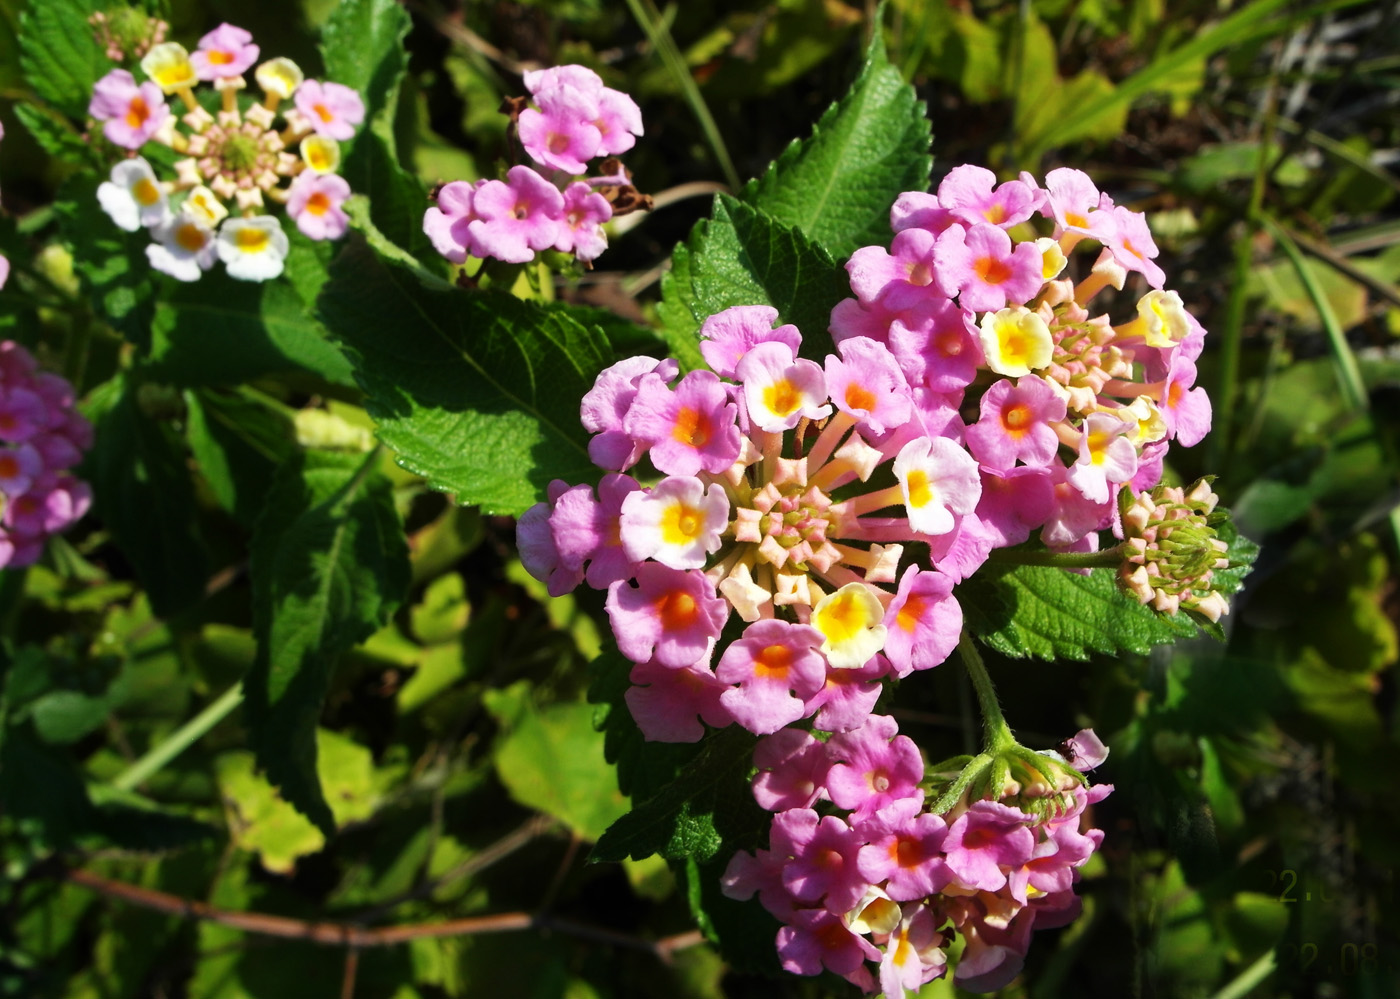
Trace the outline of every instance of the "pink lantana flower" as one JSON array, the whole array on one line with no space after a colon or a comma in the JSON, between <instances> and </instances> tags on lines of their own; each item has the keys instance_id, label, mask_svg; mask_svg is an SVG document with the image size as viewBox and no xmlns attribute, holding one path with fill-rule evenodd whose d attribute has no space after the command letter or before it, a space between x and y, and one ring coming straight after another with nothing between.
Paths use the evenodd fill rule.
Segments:
<instances>
[{"instance_id":1,"label":"pink lantana flower","mask_svg":"<svg viewBox=\"0 0 1400 999\"><path fill-rule=\"evenodd\" d=\"M1012 468L1018 460L1030 465L1044 465L1053 458L1060 444L1052 424L1065 419L1067 411L1065 400L1044 379L1027 374L1014 383L1007 379L997 380L981 398L979 422L967 429L966 438L971 452L982 464L1001 470Z\"/></svg>"},{"instance_id":2,"label":"pink lantana flower","mask_svg":"<svg viewBox=\"0 0 1400 999\"><path fill-rule=\"evenodd\" d=\"M791 728L787 728L760 739L754 749L754 764L758 771L751 786L756 802L766 810L779 812L794 808L809 808L822 796L831 762L825 745L806 732Z\"/></svg>"},{"instance_id":3,"label":"pink lantana flower","mask_svg":"<svg viewBox=\"0 0 1400 999\"><path fill-rule=\"evenodd\" d=\"M1099 226L1095 234L1113 255L1116 262L1126 269L1140 273L1154 289L1161 289L1165 281L1165 274L1153 260L1159 252L1142 213L1134 212L1122 206L1115 206L1111 211L1111 225Z\"/></svg>"},{"instance_id":4,"label":"pink lantana flower","mask_svg":"<svg viewBox=\"0 0 1400 999\"><path fill-rule=\"evenodd\" d=\"M942 291L949 296L957 295L964 308L980 312L1004 308L1009 303L1018 305L1028 301L1038 293L1044 283L1042 255L1032 241L1014 244L1004 229L983 222L967 229L954 225L938 237L934 255L937 280Z\"/></svg>"},{"instance_id":5,"label":"pink lantana flower","mask_svg":"<svg viewBox=\"0 0 1400 999\"><path fill-rule=\"evenodd\" d=\"M736 369L736 376L743 386L743 397L749 420L765 432L778 433L792 429L803 419L820 420L831 414L831 407L825 403L827 392L822 368L814 362L804 359L795 359L787 345L779 342L769 341L755 346L741 358Z\"/></svg>"},{"instance_id":6,"label":"pink lantana flower","mask_svg":"<svg viewBox=\"0 0 1400 999\"><path fill-rule=\"evenodd\" d=\"M586 173L587 161L598 154L602 139L601 130L593 123L600 113L597 100L589 94L574 87L565 85L550 90L544 98L536 97L541 110L527 109L519 114L518 131L522 146L536 162L572 175Z\"/></svg>"},{"instance_id":7,"label":"pink lantana flower","mask_svg":"<svg viewBox=\"0 0 1400 999\"><path fill-rule=\"evenodd\" d=\"M712 371L696 370L687 373L672 391L657 374L644 375L639 382L637 394L626 415L623 429L634 438L647 444L653 464L660 472L672 475L694 475L699 472L719 473L731 466L741 454L741 439L737 424L737 408L727 389Z\"/></svg>"},{"instance_id":8,"label":"pink lantana flower","mask_svg":"<svg viewBox=\"0 0 1400 999\"><path fill-rule=\"evenodd\" d=\"M709 367L720 377L735 378L737 366L745 353L760 343L777 342L786 345L794 357L799 353L802 334L791 324L773 327L779 315L777 309L770 306L735 306L710 316L701 324L699 349Z\"/></svg>"},{"instance_id":9,"label":"pink lantana flower","mask_svg":"<svg viewBox=\"0 0 1400 999\"><path fill-rule=\"evenodd\" d=\"M713 585L699 572L678 570L653 562L644 562L638 568L635 588L620 580L609 588L606 607L621 652L634 662L645 663L654 660L663 667L678 668L707 661L727 617L728 605L715 594Z\"/></svg>"},{"instance_id":10,"label":"pink lantana flower","mask_svg":"<svg viewBox=\"0 0 1400 999\"><path fill-rule=\"evenodd\" d=\"M898 677L903 677L915 670L929 669L942 663L957 645L962 627L963 617L961 608L952 592L953 580L941 572L921 570L917 565L909 565L901 578L898 592L887 608L885 619L887 634L884 651Z\"/></svg>"},{"instance_id":11,"label":"pink lantana flower","mask_svg":"<svg viewBox=\"0 0 1400 999\"><path fill-rule=\"evenodd\" d=\"M923 534L942 535L951 532L955 525L954 516L972 514L980 497L981 485L976 462L965 450L947 438L916 437L901 449L894 462L894 471L899 481L911 528Z\"/></svg>"},{"instance_id":12,"label":"pink lantana flower","mask_svg":"<svg viewBox=\"0 0 1400 999\"><path fill-rule=\"evenodd\" d=\"M560 191L528 166L514 166L507 172L507 181L489 180L477 186L470 206L477 217L468 223L468 230L479 253L473 255L491 256L506 262L521 263L532 260L535 252L549 248L558 240L564 202Z\"/></svg>"},{"instance_id":13,"label":"pink lantana flower","mask_svg":"<svg viewBox=\"0 0 1400 999\"><path fill-rule=\"evenodd\" d=\"M851 287L861 302L868 305L878 301L886 308L897 311L908 308L930 297L941 294L934 284L934 257L935 235L923 229L911 228L900 232L895 236L889 252L878 246L863 247L855 251L846 265Z\"/></svg>"},{"instance_id":14,"label":"pink lantana flower","mask_svg":"<svg viewBox=\"0 0 1400 999\"><path fill-rule=\"evenodd\" d=\"M113 69L95 83L88 111L95 119L103 122L103 134L110 141L119 146L134 150L138 149L153 137L171 116L162 91L157 84L147 81L138 86L130 73L122 69Z\"/></svg>"},{"instance_id":15,"label":"pink lantana flower","mask_svg":"<svg viewBox=\"0 0 1400 999\"><path fill-rule=\"evenodd\" d=\"M895 359L886 346L868 338L854 337L843 341L839 346L840 356L827 355L825 367L827 390L835 407L873 435L881 435L892 429L907 424L912 410L908 385Z\"/></svg>"},{"instance_id":16,"label":"pink lantana flower","mask_svg":"<svg viewBox=\"0 0 1400 999\"><path fill-rule=\"evenodd\" d=\"M242 75L257 61L260 51L259 46L253 43L251 34L247 31L227 23L223 23L200 39L196 51L190 54L190 61L198 78L204 80L230 78Z\"/></svg>"},{"instance_id":17,"label":"pink lantana flower","mask_svg":"<svg viewBox=\"0 0 1400 999\"><path fill-rule=\"evenodd\" d=\"M675 378L679 370L678 363L671 359L659 360L644 356L636 356L617 362L601 372L581 403L581 422L585 429L595 435L589 442L589 458L601 468L622 471L635 465L648 445L624 430L625 418L637 394L642 376L654 373L663 386Z\"/></svg>"},{"instance_id":18,"label":"pink lantana flower","mask_svg":"<svg viewBox=\"0 0 1400 999\"><path fill-rule=\"evenodd\" d=\"M297 176L288 190L287 211L303 234L314 240L329 240L341 238L349 228L349 218L341 206L351 193L350 184L337 174L317 174L307 169Z\"/></svg>"},{"instance_id":19,"label":"pink lantana flower","mask_svg":"<svg viewBox=\"0 0 1400 999\"><path fill-rule=\"evenodd\" d=\"M917 747L907 736L899 735L896 722L889 716L873 715L860 729L834 736L827 746L828 752L836 761L827 773L826 788L833 802L839 807L853 812L853 820L861 821L900 799L923 800L923 792L918 786L924 775L924 766Z\"/></svg>"},{"instance_id":20,"label":"pink lantana flower","mask_svg":"<svg viewBox=\"0 0 1400 999\"><path fill-rule=\"evenodd\" d=\"M690 476L669 476L649 491L638 490L629 493L621 503L620 533L622 546L628 558L635 563L649 558L675 569L703 569L709 553L719 549L721 532L728 526L730 505L726 492L717 484L706 485L700 479Z\"/></svg>"},{"instance_id":21,"label":"pink lantana flower","mask_svg":"<svg viewBox=\"0 0 1400 999\"><path fill-rule=\"evenodd\" d=\"M960 165L949 172L938 187L938 201L941 206L951 212L954 218L968 226L986 223L1007 229L1031 217L1039 201L1039 196L1034 188L1019 180L1008 181L997 187L994 172L975 165Z\"/></svg>"},{"instance_id":22,"label":"pink lantana flower","mask_svg":"<svg viewBox=\"0 0 1400 999\"><path fill-rule=\"evenodd\" d=\"M424 231L437 251L451 263L463 264L468 255L480 257L485 254L477 250L469 229L470 223L478 218L473 209L473 198L478 185L462 181L454 181L439 189L435 205L426 209L423 225Z\"/></svg>"},{"instance_id":23,"label":"pink lantana flower","mask_svg":"<svg viewBox=\"0 0 1400 999\"><path fill-rule=\"evenodd\" d=\"M968 888L991 892L997 891L1007 883L1007 870L1017 868L1031 859L1036 837L1028 827L1029 817L1017 809L992 801L977 801L949 826L943 846L947 867L960 884Z\"/></svg>"},{"instance_id":24,"label":"pink lantana flower","mask_svg":"<svg viewBox=\"0 0 1400 999\"><path fill-rule=\"evenodd\" d=\"M607 246L607 238L601 226L612 217L612 205L586 183L576 181L563 191L563 204L559 234L553 248L562 252L572 252L581 261L595 260Z\"/></svg>"},{"instance_id":25,"label":"pink lantana flower","mask_svg":"<svg viewBox=\"0 0 1400 999\"><path fill-rule=\"evenodd\" d=\"M806 715L804 702L819 691L826 678L826 662L818 649L825 637L814 628L769 618L749 625L742 638L729 645L716 668L716 676L726 684L739 684L722 694L721 701L738 723L756 735L771 734Z\"/></svg>"},{"instance_id":26,"label":"pink lantana flower","mask_svg":"<svg viewBox=\"0 0 1400 999\"><path fill-rule=\"evenodd\" d=\"M877 813L860 826L860 830L867 844L859 850L858 868L869 884L884 884L885 890L893 901L912 901L941 891L952 879L943 862L943 844L948 828L940 816L923 812L921 801L911 798L897 801Z\"/></svg>"},{"instance_id":27,"label":"pink lantana flower","mask_svg":"<svg viewBox=\"0 0 1400 999\"><path fill-rule=\"evenodd\" d=\"M784 885L799 902L822 903L833 913L845 913L858 903L868 887L866 880L857 869L857 856L868 839L868 834L855 832L841 818L834 816L821 817L812 809L789 809L775 817L770 836L771 848L777 853L791 858L782 875Z\"/></svg>"},{"instance_id":28,"label":"pink lantana flower","mask_svg":"<svg viewBox=\"0 0 1400 999\"><path fill-rule=\"evenodd\" d=\"M686 743L699 741L705 733L703 722L713 727L724 727L732 721L720 700L721 693L729 689L728 685L718 680L706 664L696 663L680 668L667 667L655 662L635 665L628 676L632 684L624 696L630 712L647 741Z\"/></svg>"},{"instance_id":29,"label":"pink lantana flower","mask_svg":"<svg viewBox=\"0 0 1400 999\"><path fill-rule=\"evenodd\" d=\"M357 127L363 122L365 113L363 101L357 91L345 85L329 81L324 83L314 80L304 80L297 89L294 96L296 107L316 134L341 141L353 138Z\"/></svg>"}]
</instances>

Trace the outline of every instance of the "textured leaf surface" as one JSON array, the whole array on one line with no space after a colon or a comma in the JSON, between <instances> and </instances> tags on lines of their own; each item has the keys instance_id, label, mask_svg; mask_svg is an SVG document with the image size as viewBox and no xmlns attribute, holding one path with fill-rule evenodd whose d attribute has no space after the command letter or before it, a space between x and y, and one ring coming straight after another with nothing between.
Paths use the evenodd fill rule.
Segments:
<instances>
[{"instance_id":1,"label":"textured leaf surface","mask_svg":"<svg viewBox=\"0 0 1400 999\"><path fill-rule=\"evenodd\" d=\"M148 593L155 612L163 618L201 599L207 578L207 555L195 521L195 500L184 448L170 425L144 412L139 399L140 386L134 381L121 376L94 392L88 411L95 423L96 440L85 466L93 486L95 509Z\"/></svg>"},{"instance_id":2,"label":"textured leaf surface","mask_svg":"<svg viewBox=\"0 0 1400 999\"><path fill-rule=\"evenodd\" d=\"M246 684L248 713L259 763L287 800L327 833L335 824L316 775L316 726L336 658L373 632L397 606L408 586L409 558L388 480L373 469L379 456L312 451L281 467L254 534L251 565L258 658Z\"/></svg>"},{"instance_id":3,"label":"textured leaf surface","mask_svg":"<svg viewBox=\"0 0 1400 999\"><path fill-rule=\"evenodd\" d=\"M327 79L358 89L365 101L366 121L371 121L396 97L399 80L407 66L408 54L402 43L411 26L409 15L397 0L341 0L322 29L321 48Z\"/></svg>"},{"instance_id":4,"label":"textured leaf surface","mask_svg":"<svg viewBox=\"0 0 1400 999\"><path fill-rule=\"evenodd\" d=\"M37 0L28 4L21 18L21 65L26 81L40 97L72 117L81 119L85 116L93 85L112 65L98 45L87 19L99 6L89 0Z\"/></svg>"},{"instance_id":5,"label":"textured leaf surface","mask_svg":"<svg viewBox=\"0 0 1400 999\"><path fill-rule=\"evenodd\" d=\"M685 245L676 247L672 270L663 281L662 335L676 358L689 368L703 365L696 345L699 328L706 317L733 306L767 304L779 310L779 322L796 324L803 333L802 355L819 358L830 352L831 340L827 331L832 307L850 294L846 271L835 263L829 253L797 229L726 195L716 196L712 219L698 222Z\"/></svg>"},{"instance_id":6,"label":"textured leaf surface","mask_svg":"<svg viewBox=\"0 0 1400 999\"><path fill-rule=\"evenodd\" d=\"M403 41L411 26L410 16L397 0L346 0L338 5L323 30L321 47L328 78L359 90L365 103L366 115L363 129L347 147L341 172L354 190L370 198L369 216L383 235L427 264L441 263L422 229L423 213L429 201L422 182L398 163L393 122L400 83L409 59Z\"/></svg>"},{"instance_id":7,"label":"textured leaf surface","mask_svg":"<svg viewBox=\"0 0 1400 999\"><path fill-rule=\"evenodd\" d=\"M755 809L746 778L752 767L752 754L756 738L739 727L733 726L707 736L700 753L687 765L674 782L650 798L635 805L632 811L615 822L597 843L589 859L594 862L619 862L625 858L641 859L657 852L668 859L694 858L701 863L716 855L726 841L725 832L738 824L746 824Z\"/></svg>"},{"instance_id":8,"label":"textured leaf surface","mask_svg":"<svg viewBox=\"0 0 1400 999\"><path fill-rule=\"evenodd\" d=\"M1013 657L1086 659L1093 653L1147 653L1154 646L1196 636L1199 626L1186 614L1162 615L1119 592L1112 569L1095 569L1088 577L1054 568L1025 566L1009 567L986 565L959 594L970 628L993 649ZM1259 547L1239 536L1228 523L1220 533L1230 546L1230 558L1244 565L1220 572L1222 590L1230 594L1238 589Z\"/></svg>"},{"instance_id":9,"label":"textured leaf surface","mask_svg":"<svg viewBox=\"0 0 1400 999\"><path fill-rule=\"evenodd\" d=\"M235 280L218 268L193 284L176 286L156 305L152 330L153 373L160 379L184 387L238 384L270 373L293 371L309 372L335 384L353 385L351 365L286 280L252 283Z\"/></svg>"},{"instance_id":10,"label":"textured leaf surface","mask_svg":"<svg viewBox=\"0 0 1400 999\"><path fill-rule=\"evenodd\" d=\"M876 31L861 72L846 96L826 111L808 139L793 142L761 177L749 182L742 197L777 220L796 226L838 258L849 256L857 248L870 244L887 245L892 236L889 226L889 208L900 193L911 190L926 191L929 182L931 129L922 103L887 58L881 33Z\"/></svg>"},{"instance_id":11,"label":"textured leaf surface","mask_svg":"<svg viewBox=\"0 0 1400 999\"><path fill-rule=\"evenodd\" d=\"M382 260L365 246L351 246L338 261L319 302L323 322L353 351L357 378L368 395L367 406L382 441L395 451L401 464L467 504L480 504L487 513L517 515L543 497L549 480L594 481L599 472L587 457L587 435L579 422L579 401L612 356L604 337L559 311L549 311L506 295L473 292L451 286L403 264Z\"/></svg>"}]
</instances>

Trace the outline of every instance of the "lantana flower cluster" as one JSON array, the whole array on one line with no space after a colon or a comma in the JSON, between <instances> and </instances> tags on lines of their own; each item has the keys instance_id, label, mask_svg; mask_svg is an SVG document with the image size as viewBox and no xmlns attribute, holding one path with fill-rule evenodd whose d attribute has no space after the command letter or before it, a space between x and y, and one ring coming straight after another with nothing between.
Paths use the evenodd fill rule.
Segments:
<instances>
[{"instance_id":1,"label":"lantana flower cluster","mask_svg":"<svg viewBox=\"0 0 1400 999\"><path fill-rule=\"evenodd\" d=\"M583 66L568 65L524 73L523 79L531 100L506 101L524 151L549 172L549 177L524 164L511 166L503 180L453 181L443 186L424 217L424 230L440 254L453 263L465 263L467 256L521 264L532 260L537 252L551 249L572 254L580 261L591 262L608 246L602 226L616 213L642 206L617 156L629 150L644 131L639 108L628 95L605 86L597 74ZM590 159L605 157L600 175L585 177Z\"/></svg>"},{"instance_id":2,"label":"lantana flower cluster","mask_svg":"<svg viewBox=\"0 0 1400 999\"><path fill-rule=\"evenodd\" d=\"M958 981L988 989L1014 977L1032 928L1072 916L1072 879L1100 839L1078 831L1082 808L1107 792L1087 789L1073 761L1058 767L1007 739L994 756L968 761L957 779L966 792L933 808L920 787L927 774L918 748L873 710L886 677L903 678L941 664L960 640L963 612L952 589L998 550L1037 540L1058 553L1095 553L1103 529L1132 535L1109 559L1128 554L1150 579L1120 574L1129 591L1192 593L1177 605L1214 620L1226 607L1208 592L1219 545L1202 566L1199 518L1177 524L1159 496L1120 523L1118 496L1131 500L1157 483L1170 440L1193 445L1209 430L1209 403L1193 382L1204 331L1164 283L1144 217L1115 204L1077 170L1053 170L1043 188L1029 175L998 185L990 172L971 166L953 169L935 194L907 192L892 207L893 245L858 249L847 265L854 297L837 305L829 322L837 353L804 357L802 333L767 306L739 306L709 317L699 330L705 367L682 374L675 361L629 357L602 372L580 408L594 463L607 471L596 488L556 481L517 526L522 561L556 596L585 583L608 592L605 605L620 652L634 663L625 702L647 740L696 741L711 727L738 724L761 737L755 793L776 814L767 857L730 873L737 892L778 879L765 904L787 922L777 941L789 970L815 974L823 965L870 987L865 961L879 961L879 982L891 997L942 973L953 933L966 940ZM1128 289L1146 287L1121 322L1090 308L1105 288ZM1025 779L981 779L1018 766ZM775 799L762 789L776 783L795 789ZM1195 547L1172 555L1171 534ZM806 728L834 734L823 743Z\"/></svg>"},{"instance_id":3,"label":"lantana flower cluster","mask_svg":"<svg viewBox=\"0 0 1400 999\"><path fill-rule=\"evenodd\" d=\"M1021 752L998 794L959 795L940 813L925 800L926 771L919 750L889 716L873 715L861 726L823 741L793 728L764 738L756 748L753 792L760 805L774 812L768 849L735 854L723 877L723 893L741 901L754 897L783 924L775 943L785 970L811 976L828 969L864 989L893 999L947 973L949 949L957 937L964 941L953 979L966 990L991 991L1007 984L1020 972L1033 930L1067 925L1082 908L1072 886L1104 836L1098 829L1080 830L1085 810L1111 792L1111 785L1086 786L1081 773L1100 764L1108 752L1091 730L1082 731L1065 745L1069 754Z\"/></svg>"},{"instance_id":4,"label":"lantana flower cluster","mask_svg":"<svg viewBox=\"0 0 1400 999\"><path fill-rule=\"evenodd\" d=\"M301 232L312 240L338 239L346 232L349 220L342 206L352 191L337 171L341 160L340 143L352 139L366 112L358 92L339 83L308 80L296 64L281 56L258 63L260 49L246 30L224 23L201 38L194 53L173 41L153 45L140 60L143 82L124 69L113 69L96 83L88 110L110 142L134 152L155 141L179 153L174 179L159 179L151 163L137 154L116 164L98 191L100 205L118 226L128 231L149 230L153 241L146 251L152 267L183 281L195 281L219 259L234 278L263 282L281 274L290 244L278 218L268 213L269 202L282 204ZM220 96L213 112L201 102L194 88L208 82ZM260 103L241 96L249 69L264 94ZM179 99L183 114L166 102L170 95Z\"/></svg>"},{"instance_id":5,"label":"lantana flower cluster","mask_svg":"<svg viewBox=\"0 0 1400 999\"><path fill-rule=\"evenodd\" d=\"M92 444L92 426L75 408L74 387L61 376L39 370L34 357L22 346L12 341L0 342L0 502L0 568L25 566L37 560L48 537L66 530L84 514L91 504L90 486L68 473Z\"/></svg>"}]
</instances>

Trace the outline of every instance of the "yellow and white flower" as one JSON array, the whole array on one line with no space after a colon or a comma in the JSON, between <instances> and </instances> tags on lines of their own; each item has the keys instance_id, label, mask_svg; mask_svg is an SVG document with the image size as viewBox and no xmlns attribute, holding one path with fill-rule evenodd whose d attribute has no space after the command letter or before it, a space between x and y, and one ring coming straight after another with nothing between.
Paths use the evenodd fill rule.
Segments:
<instances>
[{"instance_id":1,"label":"yellow and white flower","mask_svg":"<svg viewBox=\"0 0 1400 999\"><path fill-rule=\"evenodd\" d=\"M217 252L232 277L243 280L262 281L277 277L282 272L285 259L289 251L289 241L278 220L271 216L262 215L245 218L229 218L220 229L217 238Z\"/></svg>"},{"instance_id":2,"label":"yellow and white flower","mask_svg":"<svg viewBox=\"0 0 1400 999\"><path fill-rule=\"evenodd\" d=\"M168 197L145 158L136 157L117 163L110 172L110 180L99 185L97 195L99 203L115 224L124 230L134 232L143 226L150 227L159 225L169 217Z\"/></svg>"},{"instance_id":3,"label":"yellow and white flower","mask_svg":"<svg viewBox=\"0 0 1400 999\"><path fill-rule=\"evenodd\" d=\"M188 204L169 221L156 228L152 234L157 241L146 248L146 253L152 267L181 281L191 282L199 279L203 272L212 267L217 256L216 239L213 228L199 215L190 211Z\"/></svg>"}]
</instances>

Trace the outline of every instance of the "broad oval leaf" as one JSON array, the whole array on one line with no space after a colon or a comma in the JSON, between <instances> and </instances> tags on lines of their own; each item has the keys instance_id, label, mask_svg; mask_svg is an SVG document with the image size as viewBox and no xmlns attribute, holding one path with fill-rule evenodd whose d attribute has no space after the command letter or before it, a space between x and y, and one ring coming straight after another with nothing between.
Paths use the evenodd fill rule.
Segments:
<instances>
[{"instance_id":1,"label":"broad oval leaf","mask_svg":"<svg viewBox=\"0 0 1400 999\"><path fill-rule=\"evenodd\" d=\"M379 438L393 450L404 467L428 479L435 488L454 493L459 503L480 505L487 514L519 515L544 496L550 480L594 481L600 473L587 456L588 436L579 421L579 401L612 357L605 337L558 309L548 310L501 293L476 292L454 287L408 265L383 259L362 244L350 247L337 262L319 300L320 314L331 331L352 351L356 375L368 397L366 407L376 422Z\"/></svg>"}]
</instances>

